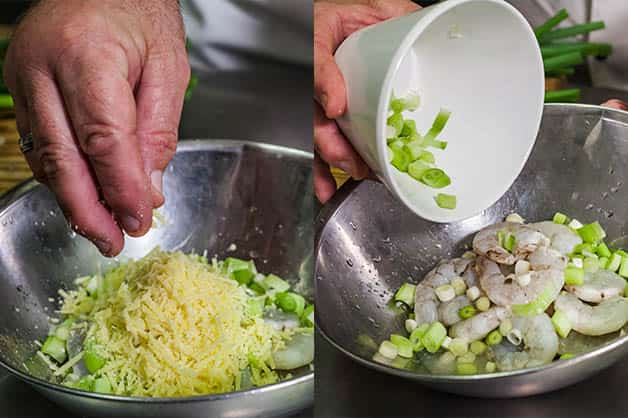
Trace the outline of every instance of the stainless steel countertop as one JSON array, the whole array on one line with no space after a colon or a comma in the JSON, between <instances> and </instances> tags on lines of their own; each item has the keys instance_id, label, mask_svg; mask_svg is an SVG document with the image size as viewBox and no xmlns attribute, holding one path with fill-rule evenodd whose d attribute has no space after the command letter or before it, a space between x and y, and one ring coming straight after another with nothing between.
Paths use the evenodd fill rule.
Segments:
<instances>
[{"instance_id":1,"label":"stainless steel countertop","mask_svg":"<svg viewBox=\"0 0 628 418\"><path fill-rule=\"evenodd\" d=\"M588 380L570 387L547 394L510 400L497 400L470 398L435 391L410 381L377 372L357 364L332 347L328 342L318 335L316 342L316 416L322 418L344 417L400 417L409 416L432 417L562 417L616 417L628 415L628 407L623 400L628 379L628 357ZM604 89L582 88L582 103L598 104L611 98L617 98L628 101L628 93Z\"/></svg>"},{"instance_id":2,"label":"stainless steel countertop","mask_svg":"<svg viewBox=\"0 0 628 418\"><path fill-rule=\"evenodd\" d=\"M211 138L254 140L292 147L312 152L312 79L311 70L300 68L288 68L284 67L275 71L267 69L263 72L249 73L229 73L199 74L199 83L191 99L184 108L180 130L180 139ZM32 418L47 417L73 417L67 412L48 400L23 382L7 374L4 370L0 368L0 417L27 417ZM314 410L311 408L292 418L311 418Z\"/></svg>"}]
</instances>

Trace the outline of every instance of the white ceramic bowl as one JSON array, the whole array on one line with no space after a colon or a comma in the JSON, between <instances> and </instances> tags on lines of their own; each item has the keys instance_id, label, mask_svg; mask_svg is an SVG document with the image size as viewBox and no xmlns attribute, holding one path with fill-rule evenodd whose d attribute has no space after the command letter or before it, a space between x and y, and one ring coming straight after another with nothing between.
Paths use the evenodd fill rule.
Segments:
<instances>
[{"instance_id":1,"label":"white ceramic bowl","mask_svg":"<svg viewBox=\"0 0 628 418\"><path fill-rule=\"evenodd\" d=\"M489 207L505 193L521 171L535 142L543 108L544 82L542 58L532 30L523 16L512 6L501 0L449 0L405 16L368 27L353 34L340 45L335 56L346 82L348 110L338 121L340 127L366 162L395 196L422 218L437 222L452 222L470 217ZM430 188L399 171L387 161L386 120L389 113L389 101L393 90L397 98L415 90L421 96L421 106L414 113L405 112L404 117L415 119L419 133L426 133L439 110L444 107L453 113L439 138L449 142L446 151L434 150L437 166L449 174L452 180L451 186L438 190ZM457 207L453 210L438 208L433 197L440 192L457 195Z\"/></svg>"}]
</instances>

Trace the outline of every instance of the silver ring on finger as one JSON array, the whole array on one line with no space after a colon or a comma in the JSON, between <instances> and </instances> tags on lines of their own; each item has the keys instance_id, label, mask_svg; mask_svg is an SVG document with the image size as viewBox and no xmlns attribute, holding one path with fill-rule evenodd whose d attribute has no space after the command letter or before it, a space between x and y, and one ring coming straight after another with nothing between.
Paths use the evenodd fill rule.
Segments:
<instances>
[{"instance_id":1,"label":"silver ring on finger","mask_svg":"<svg viewBox=\"0 0 628 418\"><path fill-rule=\"evenodd\" d=\"M32 133L28 133L22 137L19 138L18 143L20 150L23 154L25 154L33 150L34 149L33 138Z\"/></svg>"}]
</instances>

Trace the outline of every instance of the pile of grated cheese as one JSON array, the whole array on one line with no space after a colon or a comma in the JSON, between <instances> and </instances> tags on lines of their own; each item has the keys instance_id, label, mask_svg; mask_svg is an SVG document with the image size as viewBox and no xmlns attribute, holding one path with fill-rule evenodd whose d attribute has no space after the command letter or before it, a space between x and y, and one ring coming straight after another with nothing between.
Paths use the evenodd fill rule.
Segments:
<instances>
[{"instance_id":1,"label":"pile of grated cheese","mask_svg":"<svg viewBox=\"0 0 628 418\"><path fill-rule=\"evenodd\" d=\"M105 275L103 279L111 287L99 293L94 303L86 303L91 297L82 289L62 293L64 300L61 313L85 319L89 325L86 340L92 341L98 352L107 360L105 366L97 373L108 378L115 394L135 396L176 397L228 392L239 389L243 369L250 365L256 368L252 383L261 384L275 382L278 377L273 370L271 351L282 347L289 335L265 324L262 318L249 316L247 309L247 295L245 289L221 273L219 269L198 261L198 257L189 256L179 252L166 252L156 249L142 259L123 264Z\"/></svg>"}]
</instances>

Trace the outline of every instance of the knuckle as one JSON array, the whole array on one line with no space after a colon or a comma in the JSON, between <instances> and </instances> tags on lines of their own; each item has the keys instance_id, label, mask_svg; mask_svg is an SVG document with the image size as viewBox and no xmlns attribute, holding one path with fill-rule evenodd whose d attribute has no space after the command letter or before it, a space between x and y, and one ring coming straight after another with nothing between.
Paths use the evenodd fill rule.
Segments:
<instances>
[{"instance_id":1,"label":"knuckle","mask_svg":"<svg viewBox=\"0 0 628 418\"><path fill-rule=\"evenodd\" d=\"M99 158L105 158L111 155L118 148L120 135L119 137L117 130L110 125L98 123L90 123L82 126L80 130L82 133L80 140L81 150L90 157Z\"/></svg>"},{"instance_id":2,"label":"knuckle","mask_svg":"<svg viewBox=\"0 0 628 418\"><path fill-rule=\"evenodd\" d=\"M41 171L37 170L35 174L45 180L53 183L62 178L66 169L66 165L71 163L74 156L72 150L68 147L61 143L46 141L41 141L38 151L38 155Z\"/></svg>"},{"instance_id":3,"label":"knuckle","mask_svg":"<svg viewBox=\"0 0 628 418\"><path fill-rule=\"evenodd\" d=\"M146 136L147 140L146 144L150 153L156 157L158 161L163 162L163 165L170 161L176 152L177 144L177 133L174 131L163 131L165 132L152 133Z\"/></svg>"}]
</instances>

